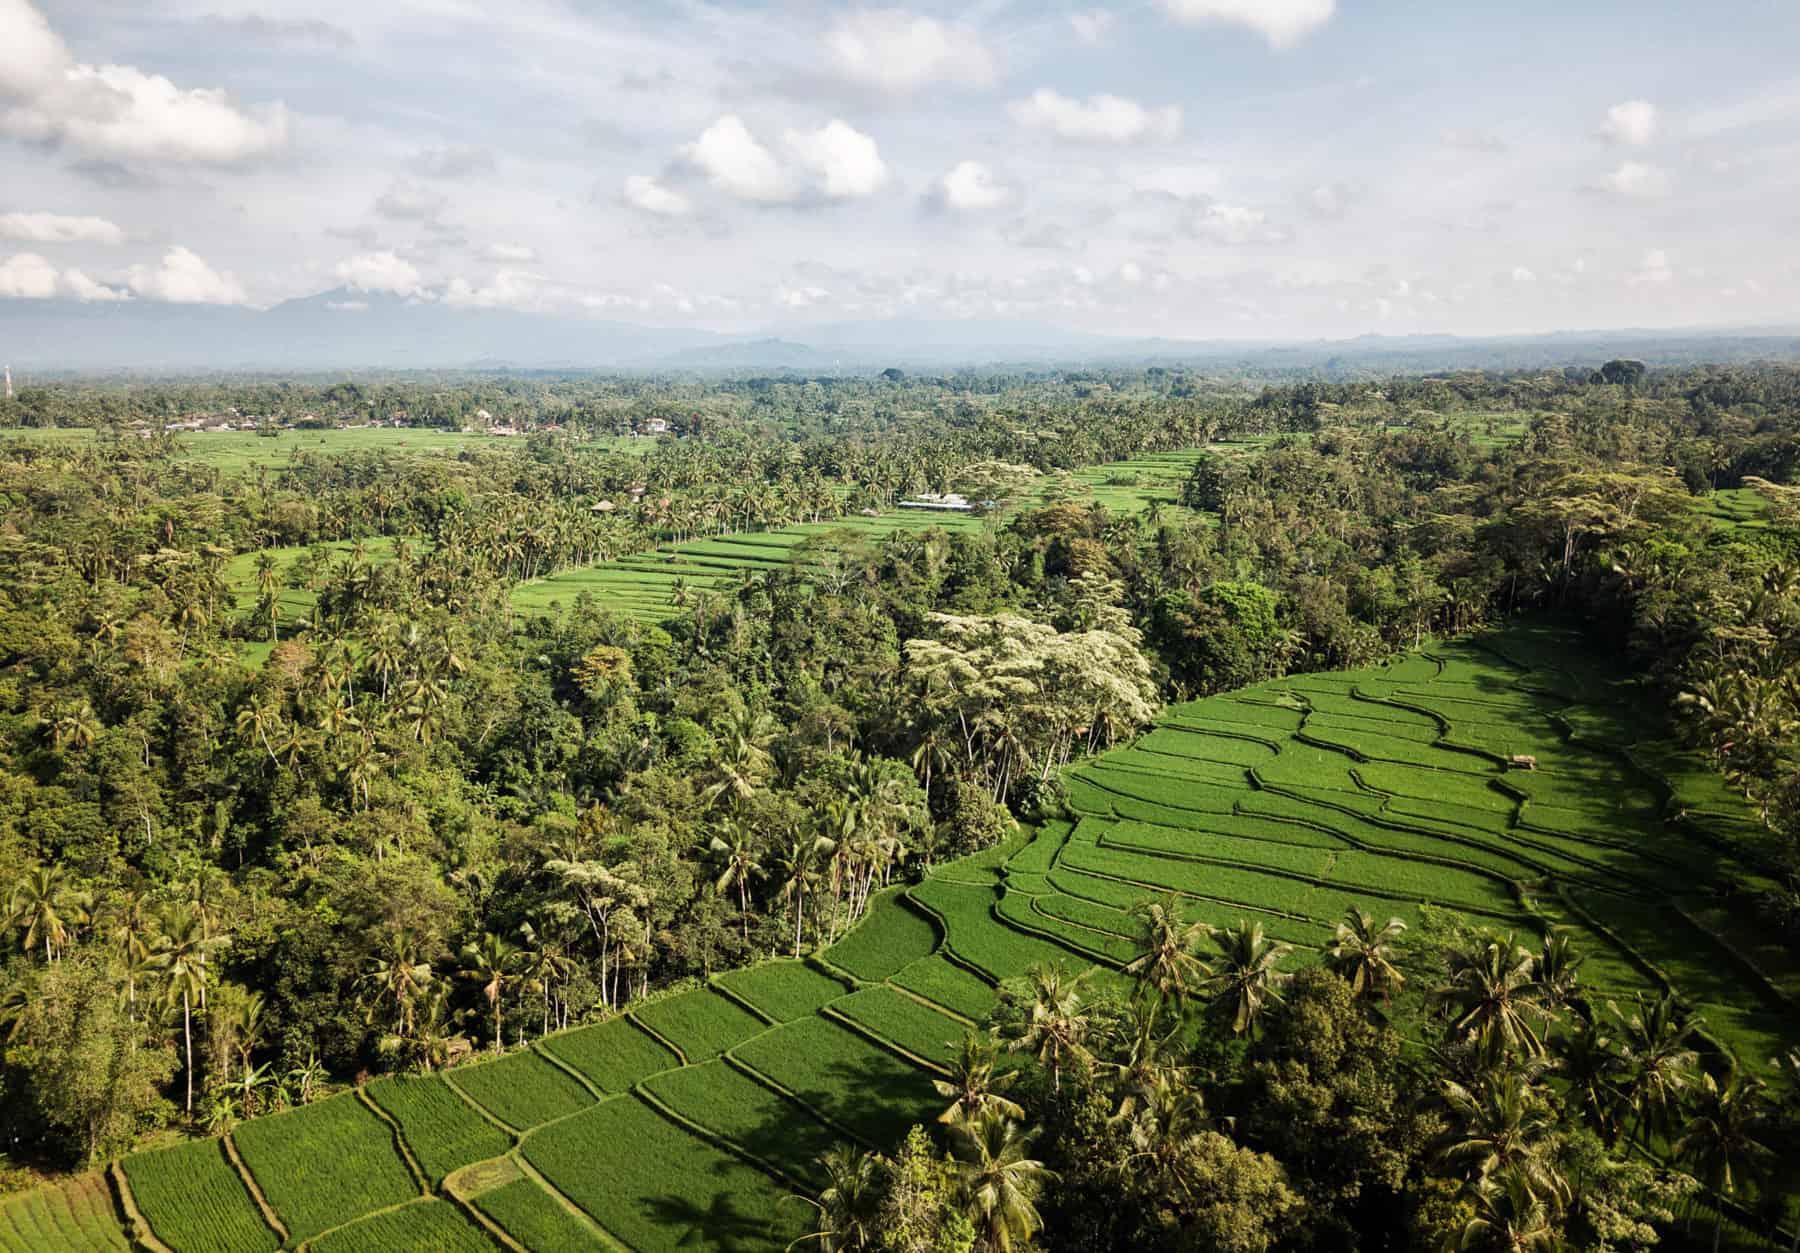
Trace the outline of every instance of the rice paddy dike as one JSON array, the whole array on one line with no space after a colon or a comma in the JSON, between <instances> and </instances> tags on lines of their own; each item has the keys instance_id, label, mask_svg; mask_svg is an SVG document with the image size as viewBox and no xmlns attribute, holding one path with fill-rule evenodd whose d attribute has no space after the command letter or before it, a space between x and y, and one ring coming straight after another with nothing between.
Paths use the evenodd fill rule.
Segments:
<instances>
[{"instance_id":1,"label":"rice paddy dike","mask_svg":"<svg viewBox=\"0 0 1800 1253\"><path fill-rule=\"evenodd\" d=\"M1066 771L1070 813L876 898L865 920L821 955L720 974L707 986L642 1001L611 1021L546 1036L523 1050L430 1076L387 1077L318 1103L244 1123L228 1136L133 1155L108 1170L0 1202L0 1250L165 1248L175 1250L671 1249L702 1244L777 1251L796 1235L803 1210L782 1197L819 1186L818 1154L840 1140L886 1149L943 1106L929 1081L996 1001L996 984L1046 960L1092 967L1102 988L1135 953L1129 907L1148 893L1177 892L1189 917L1222 926L1250 916L1310 958L1348 904L1416 922L1425 906L1527 939L1551 926L1569 929L1588 956L1583 982L1595 999L1672 988L1699 1007L1711 1044L1754 1071L1795 1040L1800 974L1719 896L1755 828L1752 814L1701 760L1641 733L1657 722L1566 633L1539 624L1418 651L1377 669L1294 676L1171 708L1137 741ZM1516 754L1535 756L1536 770L1508 769Z\"/></svg>"}]
</instances>

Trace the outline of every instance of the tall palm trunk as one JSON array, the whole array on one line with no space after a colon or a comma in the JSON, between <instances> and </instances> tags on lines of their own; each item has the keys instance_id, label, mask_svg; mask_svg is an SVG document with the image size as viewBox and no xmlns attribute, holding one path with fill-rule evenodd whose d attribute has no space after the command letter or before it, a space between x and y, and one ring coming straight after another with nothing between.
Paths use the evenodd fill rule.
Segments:
<instances>
[{"instance_id":1,"label":"tall palm trunk","mask_svg":"<svg viewBox=\"0 0 1800 1253\"><path fill-rule=\"evenodd\" d=\"M189 992L184 988L183 993L184 1025L184 1041L186 1060L186 1113L191 1117L193 1088L193 1058L191 1034L191 1009Z\"/></svg>"}]
</instances>

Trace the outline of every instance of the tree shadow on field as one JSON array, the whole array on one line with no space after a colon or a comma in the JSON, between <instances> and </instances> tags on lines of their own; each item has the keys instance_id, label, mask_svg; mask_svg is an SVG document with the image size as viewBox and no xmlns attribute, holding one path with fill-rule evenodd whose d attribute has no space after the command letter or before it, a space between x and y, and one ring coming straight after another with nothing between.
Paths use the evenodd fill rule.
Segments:
<instances>
[{"instance_id":1,"label":"tree shadow on field","mask_svg":"<svg viewBox=\"0 0 1800 1253\"><path fill-rule=\"evenodd\" d=\"M781 1243L767 1220L743 1213L731 1193L719 1192L704 1206L677 1196L644 1198L645 1208L658 1224L677 1234L673 1248L720 1249L724 1253L759 1253Z\"/></svg>"}]
</instances>

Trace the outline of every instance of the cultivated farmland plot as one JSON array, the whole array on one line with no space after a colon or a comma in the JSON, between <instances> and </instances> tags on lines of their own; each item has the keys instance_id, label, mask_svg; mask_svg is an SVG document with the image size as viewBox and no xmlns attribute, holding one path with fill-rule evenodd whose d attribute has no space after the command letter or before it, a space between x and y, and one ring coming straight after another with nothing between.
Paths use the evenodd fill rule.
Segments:
<instances>
[{"instance_id":1,"label":"cultivated farmland plot","mask_svg":"<svg viewBox=\"0 0 1800 1253\"><path fill-rule=\"evenodd\" d=\"M353 1095L343 1095L287 1112L245 1121L231 1136L251 1175L296 1242L359 1216L418 1196L420 1190L396 1148L393 1130Z\"/></svg>"},{"instance_id":2,"label":"cultivated farmland plot","mask_svg":"<svg viewBox=\"0 0 1800 1253\"><path fill-rule=\"evenodd\" d=\"M0 1249L7 1253L36 1253L48 1249L68 1250L72 1253L127 1253L134 1246L122 1226L104 1176L92 1173L51 1187L42 1187L0 1201Z\"/></svg>"},{"instance_id":3,"label":"cultivated farmland plot","mask_svg":"<svg viewBox=\"0 0 1800 1253\"><path fill-rule=\"evenodd\" d=\"M183 1253L225 1253L276 1248L280 1242L266 1222L237 1171L224 1152L223 1140L207 1139L133 1156L122 1164L138 1207L159 1241Z\"/></svg>"},{"instance_id":4,"label":"cultivated farmland plot","mask_svg":"<svg viewBox=\"0 0 1800 1253\"><path fill-rule=\"evenodd\" d=\"M1520 627L1475 646L1444 646L1356 675L1300 676L1170 709L1139 742L1065 772L1072 814L875 897L864 920L816 959L770 961L591 1026L551 1035L524 1052L450 1071L450 1081L521 1136L499 1130L439 1077L378 1080L365 1093L396 1125L433 1191L452 1170L457 1191L526 1249L732 1247L743 1251L784 1249L804 1215L782 1195L819 1182L818 1155L846 1138L884 1149L943 1109L930 1081L969 1028L992 1012L999 983L1042 961L1092 969L1091 996L1119 989L1135 946L1131 908L1147 896L1175 892L1183 917L1223 928L1251 918L1310 961L1348 905L1416 924L1424 907L1532 942L1548 926L1566 927L1589 958L1582 977L1594 994L1625 1000L1668 982L1702 1010L1708 1035L1753 1071L1791 1044L1800 973L1743 925L1711 886L1754 820L1712 773L1668 743L1631 743L1632 713L1567 637ZM487 1247L489 1237L454 1203L420 1195L384 1120L350 1097L243 1124L233 1136L251 1173L293 1237L322 1250ZM130 1158L123 1175L159 1238L177 1248L273 1248L274 1238L215 1141ZM124 1249L128 1243L104 1180L0 1203L0 1249ZM1512 745L1529 745L1536 770L1507 769ZM551 1058L610 1095L600 1102ZM517 1170L521 1156L554 1189Z\"/></svg>"}]
</instances>

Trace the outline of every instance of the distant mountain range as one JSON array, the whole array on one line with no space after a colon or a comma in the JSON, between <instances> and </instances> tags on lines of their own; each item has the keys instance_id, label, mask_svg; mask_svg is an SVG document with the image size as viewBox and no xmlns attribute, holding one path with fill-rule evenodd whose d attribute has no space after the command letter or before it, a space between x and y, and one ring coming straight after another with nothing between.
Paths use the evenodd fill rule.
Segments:
<instances>
[{"instance_id":1,"label":"distant mountain range","mask_svg":"<svg viewBox=\"0 0 1800 1253\"><path fill-rule=\"evenodd\" d=\"M1593 363L1624 354L1659 364L1800 359L1800 327L1675 331L1625 330L1482 338L1430 335L1301 341L1196 341L1102 336L1033 322L900 319L833 323L738 335L504 310L464 308L338 289L266 309L133 302L84 304L66 301L0 300L0 361L11 362L16 373L109 370L176 372L265 370L283 372L349 369L622 369L646 371L843 373L1003 365L1022 367L1137 364L1234 369L1257 374L1319 373L1327 376L1463 368L1510 369Z\"/></svg>"}]
</instances>

